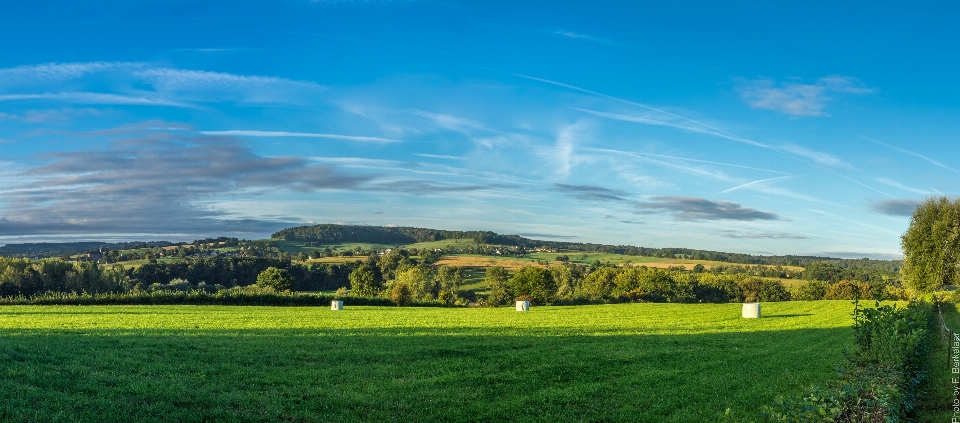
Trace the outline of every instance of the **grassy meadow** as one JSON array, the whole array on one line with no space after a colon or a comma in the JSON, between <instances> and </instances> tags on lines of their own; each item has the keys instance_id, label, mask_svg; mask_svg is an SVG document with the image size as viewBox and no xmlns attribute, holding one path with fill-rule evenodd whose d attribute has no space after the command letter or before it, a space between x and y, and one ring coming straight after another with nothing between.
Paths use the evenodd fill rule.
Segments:
<instances>
[{"instance_id":1,"label":"grassy meadow","mask_svg":"<svg viewBox=\"0 0 960 423\"><path fill-rule=\"evenodd\" d=\"M625 304L567 307L536 307L524 314L508 308L430 308L350 307L337 313L324 307L139 306L0 306L0 391L0 420L7 421L569 421L689 422L717 420L728 407L735 418L752 419L779 394L791 395L832 377L844 349L851 347L850 302L844 301L764 303L762 319L740 319L740 304Z\"/></svg>"},{"instance_id":2,"label":"grassy meadow","mask_svg":"<svg viewBox=\"0 0 960 423\"><path fill-rule=\"evenodd\" d=\"M941 338L938 321L931 350L930 383L921 414L917 416L916 421L921 422L949 422L954 416L954 402L957 398L955 391L957 385L952 381L958 376L953 372L954 362L947 363L948 349L951 345L948 337ZM945 324L955 331L960 331L960 315L955 304L949 303L943 303L942 308Z\"/></svg>"}]
</instances>

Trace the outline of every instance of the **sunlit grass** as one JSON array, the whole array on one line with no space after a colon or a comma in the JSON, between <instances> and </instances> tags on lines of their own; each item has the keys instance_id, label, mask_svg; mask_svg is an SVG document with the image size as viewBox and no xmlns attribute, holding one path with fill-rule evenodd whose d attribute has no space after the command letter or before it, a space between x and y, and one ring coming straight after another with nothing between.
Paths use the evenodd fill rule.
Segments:
<instances>
[{"instance_id":1,"label":"sunlit grass","mask_svg":"<svg viewBox=\"0 0 960 423\"><path fill-rule=\"evenodd\" d=\"M508 309L349 307L341 313L318 307L125 306L52 307L0 306L0 362L2 366L0 418L13 421L85 421L122 420L167 421L354 421L517 420L714 421L728 406L736 417L753 417L778 394L792 394L831 377L843 349L850 346L850 302L818 302L764 303L764 319L741 319L739 304L625 304L570 307L536 307L524 314Z\"/></svg>"}]
</instances>

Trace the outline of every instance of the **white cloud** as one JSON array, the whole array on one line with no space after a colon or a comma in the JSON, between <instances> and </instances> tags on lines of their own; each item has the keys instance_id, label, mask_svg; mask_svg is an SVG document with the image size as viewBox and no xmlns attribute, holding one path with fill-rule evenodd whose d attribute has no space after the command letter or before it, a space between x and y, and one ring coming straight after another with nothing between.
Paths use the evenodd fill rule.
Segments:
<instances>
[{"instance_id":1,"label":"white cloud","mask_svg":"<svg viewBox=\"0 0 960 423\"><path fill-rule=\"evenodd\" d=\"M464 160L464 157L448 155L429 154L425 153L414 153L414 155L424 157L440 159L449 160Z\"/></svg>"},{"instance_id":2,"label":"white cloud","mask_svg":"<svg viewBox=\"0 0 960 423\"><path fill-rule=\"evenodd\" d=\"M5 87L14 86L44 84L55 84L94 74L120 70L130 71L144 67L143 63L117 62L89 62L87 63L53 63L38 65L26 65L0 69L0 80L4 81Z\"/></svg>"},{"instance_id":3,"label":"white cloud","mask_svg":"<svg viewBox=\"0 0 960 423\"><path fill-rule=\"evenodd\" d=\"M199 70L186 70L158 67L145 63L113 62L90 62L86 63L44 64L0 69L0 101L31 100L45 100L75 103L102 104L154 105L187 107L196 102L229 102L302 104L310 101L326 89L317 83L272 77L239 75Z\"/></svg>"},{"instance_id":4,"label":"white cloud","mask_svg":"<svg viewBox=\"0 0 960 423\"><path fill-rule=\"evenodd\" d=\"M60 101L68 103L85 104L141 105L154 106L166 106L177 107L196 108L197 106L186 103L154 96L132 96L116 94L87 92L62 92L60 93L26 94L14 94L0 95L0 101L14 101L45 100Z\"/></svg>"},{"instance_id":5,"label":"white cloud","mask_svg":"<svg viewBox=\"0 0 960 423\"><path fill-rule=\"evenodd\" d=\"M958 172L957 170L933 159L924 155L911 151L907 150L888 144L879 141L865 136L860 136L863 138L878 144L889 148L899 152L919 158L937 166L950 170L954 172Z\"/></svg>"},{"instance_id":6,"label":"white cloud","mask_svg":"<svg viewBox=\"0 0 960 423\"><path fill-rule=\"evenodd\" d=\"M273 131L235 130L227 130L223 131L200 131L200 133L205 135L226 136L268 137L295 137L318 138L334 139L351 141L366 142L389 143L397 143L402 141L377 137L344 135L338 134L293 132Z\"/></svg>"},{"instance_id":7,"label":"white cloud","mask_svg":"<svg viewBox=\"0 0 960 423\"><path fill-rule=\"evenodd\" d=\"M671 127L688 131L716 136L730 140L763 148L773 149L770 146L754 141L733 135L703 123L670 113L664 112L657 109L652 109L647 113L628 115L604 112L587 109L577 108L573 109L597 116L615 120L651 125Z\"/></svg>"},{"instance_id":8,"label":"white cloud","mask_svg":"<svg viewBox=\"0 0 960 423\"><path fill-rule=\"evenodd\" d=\"M783 150L794 155L809 159L820 165L834 167L853 168L853 166L834 156L826 153L810 150L802 146L791 144L787 144L780 147Z\"/></svg>"},{"instance_id":9,"label":"white cloud","mask_svg":"<svg viewBox=\"0 0 960 423\"><path fill-rule=\"evenodd\" d=\"M498 130L471 119L459 117L447 114L434 113L421 110L414 110L412 114L428 119L431 123L440 128L456 132L464 135L476 144L488 148L492 148L502 146L513 146L530 144L532 138L520 133Z\"/></svg>"},{"instance_id":10,"label":"white cloud","mask_svg":"<svg viewBox=\"0 0 960 423\"><path fill-rule=\"evenodd\" d=\"M556 31L555 33L562 36L575 39L579 39L603 43L610 44L613 43L609 40L580 33L577 33L569 31Z\"/></svg>"},{"instance_id":11,"label":"white cloud","mask_svg":"<svg viewBox=\"0 0 960 423\"><path fill-rule=\"evenodd\" d=\"M852 94L864 94L874 92L855 77L836 75L829 75L821 78L812 84L803 84L791 82L778 85L774 81L767 79L750 81L739 89L741 96L753 107L775 110L794 116L826 116L823 110L828 102L833 99L827 94L830 92Z\"/></svg>"},{"instance_id":12,"label":"white cloud","mask_svg":"<svg viewBox=\"0 0 960 423\"><path fill-rule=\"evenodd\" d=\"M20 121L30 123L49 123L64 122L78 117L97 116L104 114L100 110L89 108L82 108L78 109L72 108L64 108L62 109L36 110L28 110L19 115L0 112L0 119L4 119Z\"/></svg>"},{"instance_id":13,"label":"white cloud","mask_svg":"<svg viewBox=\"0 0 960 423\"><path fill-rule=\"evenodd\" d=\"M201 101L221 101L225 100L260 103L301 103L311 95L319 94L325 88L313 82L300 81L271 77L238 75L226 73L165 68L139 70L132 74L139 79L147 81L159 92L172 94Z\"/></svg>"},{"instance_id":14,"label":"white cloud","mask_svg":"<svg viewBox=\"0 0 960 423\"><path fill-rule=\"evenodd\" d=\"M896 181L886 178L879 177L875 178L872 178L876 181L892 187L922 195L932 195L933 191L907 186Z\"/></svg>"},{"instance_id":15,"label":"white cloud","mask_svg":"<svg viewBox=\"0 0 960 423\"><path fill-rule=\"evenodd\" d=\"M760 180L756 180L745 183L732 188L727 189L718 193L724 193L736 190L753 186L758 184L762 184L766 182L790 177L791 176L780 176L782 177L769 178Z\"/></svg>"},{"instance_id":16,"label":"white cloud","mask_svg":"<svg viewBox=\"0 0 960 423\"><path fill-rule=\"evenodd\" d=\"M557 136L555 146L546 150L546 154L550 160L556 162L556 173L562 177L566 177L570 175L572 167L575 161L574 152L575 145L583 139L586 135L585 133L589 125L582 121L573 124L568 125L561 129Z\"/></svg>"},{"instance_id":17,"label":"white cloud","mask_svg":"<svg viewBox=\"0 0 960 423\"><path fill-rule=\"evenodd\" d=\"M414 110L412 114L426 118L433 122L434 124L443 128L466 134L468 134L472 131L491 131L491 129L478 122L468 119L445 114L434 113L420 110Z\"/></svg>"}]
</instances>

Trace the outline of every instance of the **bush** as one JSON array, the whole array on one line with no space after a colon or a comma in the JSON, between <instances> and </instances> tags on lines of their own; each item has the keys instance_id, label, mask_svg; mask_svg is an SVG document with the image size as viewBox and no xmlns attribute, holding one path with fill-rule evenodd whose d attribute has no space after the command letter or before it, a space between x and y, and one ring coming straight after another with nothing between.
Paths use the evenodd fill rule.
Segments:
<instances>
[{"instance_id":1,"label":"bush","mask_svg":"<svg viewBox=\"0 0 960 423\"><path fill-rule=\"evenodd\" d=\"M367 297L371 297L377 294L381 288L376 274L370 265L364 264L350 273L349 278L351 286L351 291L354 295Z\"/></svg>"},{"instance_id":2,"label":"bush","mask_svg":"<svg viewBox=\"0 0 960 423\"><path fill-rule=\"evenodd\" d=\"M742 297L740 285L734 280L724 277L718 277L708 274L698 275L701 279L694 289L694 293L697 299L702 302L724 303L727 302L740 302Z\"/></svg>"},{"instance_id":3,"label":"bush","mask_svg":"<svg viewBox=\"0 0 960 423\"><path fill-rule=\"evenodd\" d=\"M808 281L799 287L793 295L793 299L797 300L806 301L821 300L825 297L828 285L826 282L813 280L812 281Z\"/></svg>"},{"instance_id":4,"label":"bush","mask_svg":"<svg viewBox=\"0 0 960 423\"><path fill-rule=\"evenodd\" d=\"M854 312L854 329L855 351L849 354L838 378L824 387L814 388L812 392L801 398L779 399L774 407L767 407L766 419L776 422L908 422L921 401L921 388L926 380L926 368L931 337L932 309L929 304L912 304L905 308L886 305L881 306L878 301L875 308L863 308L857 303Z\"/></svg>"},{"instance_id":5,"label":"bush","mask_svg":"<svg viewBox=\"0 0 960 423\"><path fill-rule=\"evenodd\" d=\"M532 299L531 304L544 305L552 303L556 298L557 288L550 272L545 269L537 267L525 266L519 269L507 283L509 290L513 295L520 296L530 296Z\"/></svg>"},{"instance_id":6,"label":"bush","mask_svg":"<svg viewBox=\"0 0 960 423\"><path fill-rule=\"evenodd\" d=\"M395 283L391 292L390 299L399 306L404 306L409 304L412 300L412 296L410 288L404 283Z\"/></svg>"},{"instance_id":7,"label":"bush","mask_svg":"<svg viewBox=\"0 0 960 423\"><path fill-rule=\"evenodd\" d=\"M828 285L823 298L829 300L849 300L874 299L873 293L868 283L845 280L841 280L833 284Z\"/></svg>"},{"instance_id":8,"label":"bush","mask_svg":"<svg viewBox=\"0 0 960 423\"><path fill-rule=\"evenodd\" d=\"M339 297L317 294L290 292L278 292L271 288L262 288L254 285L220 290L213 293L200 290L180 291L159 290L151 292L145 291L131 291L123 293L72 293L50 292L33 296L0 297L0 305L239 305L278 306L329 306L331 299L343 299L346 305L388 306L396 304L387 299L372 298L360 298L351 296Z\"/></svg>"},{"instance_id":9,"label":"bush","mask_svg":"<svg viewBox=\"0 0 960 423\"><path fill-rule=\"evenodd\" d=\"M293 287L293 279L289 272L285 269L279 269L275 267L269 267L258 275L256 285L262 288L270 288L279 291L290 291ZM174 283L171 280L171 285Z\"/></svg>"},{"instance_id":10,"label":"bush","mask_svg":"<svg viewBox=\"0 0 960 423\"><path fill-rule=\"evenodd\" d=\"M512 296L509 290L508 284L509 278L508 272L502 266L493 266L486 270L484 282L490 287L489 294L487 300L490 305L499 306L508 304Z\"/></svg>"},{"instance_id":11,"label":"bush","mask_svg":"<svg viewBox=\"0 0 960 423\"><path fill-rule=\"evenodd\" d=\"M790 294L786 290L782 283L778 281L771 281L758 278L749 278L739 283L743 302L755 302L760 301L764 302L777 301L786 301L790 300Z\"/></svg>"}]
</instances>

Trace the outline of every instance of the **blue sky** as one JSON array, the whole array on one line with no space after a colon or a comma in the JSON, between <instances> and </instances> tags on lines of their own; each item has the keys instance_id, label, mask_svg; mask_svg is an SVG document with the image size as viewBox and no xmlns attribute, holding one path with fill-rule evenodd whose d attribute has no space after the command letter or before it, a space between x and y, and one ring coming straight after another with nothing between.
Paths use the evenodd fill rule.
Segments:
<instances>
[{"instance_id":1,"label":"blue sky","mask_svg":"<svg viewBox=\"0 0 960 423\"><path fill-rule=\"evenodd\" d=\"M353 2L4 2L0 11L0 243L63 240L154 239L183 240L222 235L259 238L287 225L331 222L493 231L546 239L773 254L895 257L914 204L932 195L956 196L960 175L960 30L960 7L954 2L445 2L441 1Z\"/></svg>"}]
</instances>

